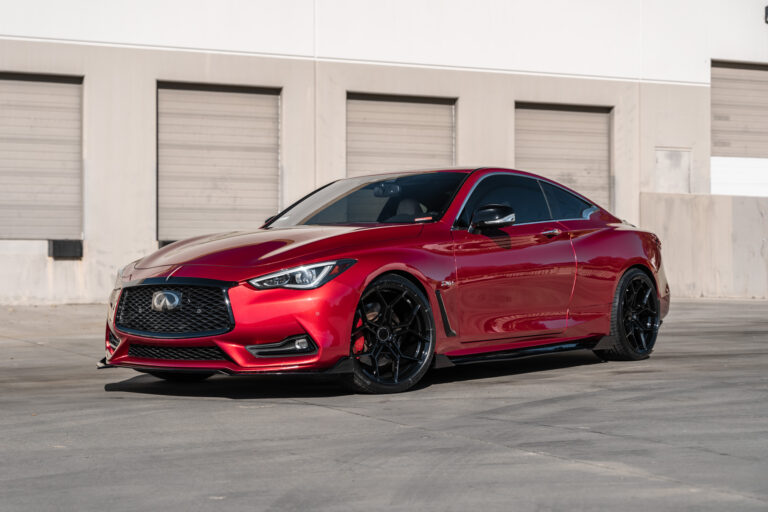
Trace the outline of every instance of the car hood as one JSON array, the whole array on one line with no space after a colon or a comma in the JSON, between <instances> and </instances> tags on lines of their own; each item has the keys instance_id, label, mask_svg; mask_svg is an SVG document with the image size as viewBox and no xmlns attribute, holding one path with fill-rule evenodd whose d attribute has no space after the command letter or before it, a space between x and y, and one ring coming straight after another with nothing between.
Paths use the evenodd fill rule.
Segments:
<instances>
[{"instance_id":1,"label":"car hood","mask_svg":"<svg viewBox=\"0 0 768 512\"><path fill-rule=\"evenodd\" d=\"M196 265L206 265L224 267L251 268L295 258L310 258L316 254L352 246L368 247L373 244L418 236L423 226L419 225L398 225L380 226L371 227L351 226L305 226L277 229L262 229L250 232L231 232L202 236L173 243L138 261L135 268L142 269Z\"/></svg>"}]
</instances>

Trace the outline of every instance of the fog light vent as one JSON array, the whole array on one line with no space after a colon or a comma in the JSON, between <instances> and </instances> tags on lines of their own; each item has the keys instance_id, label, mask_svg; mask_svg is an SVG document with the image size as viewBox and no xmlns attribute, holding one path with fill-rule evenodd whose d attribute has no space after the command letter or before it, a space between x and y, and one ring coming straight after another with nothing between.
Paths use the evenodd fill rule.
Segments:
<instances>
[{"instance_id":1,"label":"fog light vent","mask_svg":"<svg viewBox=\"0 0 768 512\"><path fill-rule=\"evenodd\" d=\"M115 336L111 330L109 330L108 335L108 342L112 351L116 349L120 342L120 340Z\"/></svg>"},{"instance_id":2,"label":"fog light vent","mask_svg":"<svg viewBox=\"0 0 768 512\"><path fill-rule=\"evenodd\" d=\"M291 337L277 343L245 346L247 350L256 357L275 357L296 356L312 354L317 352L317 347L310 337L303 335Z\"/></svg>"}]
</instances>

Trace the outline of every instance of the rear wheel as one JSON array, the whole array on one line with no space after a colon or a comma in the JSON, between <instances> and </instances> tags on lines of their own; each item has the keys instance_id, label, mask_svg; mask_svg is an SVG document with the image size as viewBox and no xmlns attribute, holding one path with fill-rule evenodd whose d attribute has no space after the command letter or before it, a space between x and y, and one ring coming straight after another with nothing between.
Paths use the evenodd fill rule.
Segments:
<instances>
[{"instance_id":1,"label":"rear wheel","mask_svg":"<svg viewBox=\"0 0 768 512\"><path fill-rule=\"evenodd\" d=\"M153 376L164 380L178 382L197 382L202 381L212 376L213 372L188 372L166 371L150 371L152 372L146 372Z\"/></svg>"},{"instance_id":2,"label":"rear wheel","mask_svg":"<svg viewBox=\"0 0 768 512\"><path fill-rule=\"evenodd\" d=\"M617 288L612 307L611 324L611 333L607 339L600 342L606 349L595 350L595 354L606 360L638 360L647 358L654 348L660 324L659 301L657 292L654 282L646 273L639 269L633 268L626 272L622 277Z\"/></svg>"},{"instance_id":3,"label":"rear wheel","mask_svg":"<svg viewBox=\"0 0 768 512\"><path fill-rule=\"evenodd\" d=\"M363 293L354 316L350 352L354 367L350 382L355 391L371 393L391 393L405 391L417 383L428 370L435 347L435 326L429 302L422 292L406 278L391 274L377 279Z\"/></svg>"}]
</instances>

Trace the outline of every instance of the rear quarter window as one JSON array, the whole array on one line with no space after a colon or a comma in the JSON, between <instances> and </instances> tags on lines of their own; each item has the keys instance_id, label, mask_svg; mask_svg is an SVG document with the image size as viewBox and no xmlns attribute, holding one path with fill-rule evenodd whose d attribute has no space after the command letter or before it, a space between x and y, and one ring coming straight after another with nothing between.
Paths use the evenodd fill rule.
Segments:
<instances>
[{"instance_id":1,"label":"rear quarter window","mask_svg":"<svg viewBox=\"0 0 768 512\"><path fill-rule=\"evenodd\" d=\"M583 217L585 211L593 207L593 205L563 189L541 180L541 184L548 202L554 219L575 219Z\"/></svg>"}]
</instances>

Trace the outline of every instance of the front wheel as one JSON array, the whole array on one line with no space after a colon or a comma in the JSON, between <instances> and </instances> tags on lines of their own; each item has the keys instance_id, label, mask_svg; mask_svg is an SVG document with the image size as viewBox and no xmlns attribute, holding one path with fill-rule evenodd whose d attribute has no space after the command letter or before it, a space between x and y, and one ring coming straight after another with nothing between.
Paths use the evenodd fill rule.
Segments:
<instances>
[{"instance_id":1,"label":"front wheel","mask_svg":"<svg viewBox=\"0 0 768 512\"><path fill-rule=\"evenodd\" d=\"M634 267L625 273L618 284L612 307L611 322L611 334L599 344L607 348L600 350L594 350L596 355L605 360L638 360L647 358L653 350L657 337L660 324L660 311L658 294L654 282L646 273Z\"/></svg>"},{"instance_id":2,"label":"front wheel","mask_svg":"<svg viewBox=\"0 0 768 512\"><path fill-rule=\"evenodd\" d=\"M391 274L378 278L364 291L355 312L352 329L350 353L354 367L350 382L356 391L371 393L392 393L405 391L417 383L428 370L435 348L436 339L434 321L429 302L419 288L402 276Z\"/></svg>"}]
</instances>

